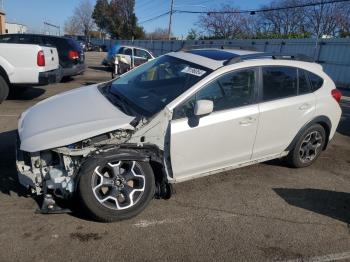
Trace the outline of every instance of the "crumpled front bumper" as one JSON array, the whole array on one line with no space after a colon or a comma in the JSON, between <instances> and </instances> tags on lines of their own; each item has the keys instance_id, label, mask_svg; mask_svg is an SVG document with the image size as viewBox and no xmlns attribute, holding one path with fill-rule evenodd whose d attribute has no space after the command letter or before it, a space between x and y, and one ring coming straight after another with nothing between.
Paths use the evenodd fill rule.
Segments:
<instances>
[{"instance_id":1,"label":"crumpled front bumper","mask_svg":"<svg viewBox=\"0 0 350 262\"><path fill-rule=\"evenodd\" d=\"M32 171L32 163L31 154L20 150L20 139L18 135L17 134L16 145L16 151L15 149L16 155L16 166L18 174L19 183L28 189L31 188L36 188L36 184L35 182L36 180L35 175Z\"/></svg>"}]
</instances>

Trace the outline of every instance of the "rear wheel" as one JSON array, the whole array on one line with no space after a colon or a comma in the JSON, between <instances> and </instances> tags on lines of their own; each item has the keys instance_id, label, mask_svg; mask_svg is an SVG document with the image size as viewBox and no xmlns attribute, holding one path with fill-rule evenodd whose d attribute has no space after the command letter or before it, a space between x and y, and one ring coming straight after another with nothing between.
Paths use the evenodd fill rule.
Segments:
<instances>
[{"instance_id":1,"label":"rear wheel","mask_svg":"<svg viewBox=\"0 0 350 262\"><path fill-rule=\"evenodd\" d=\"M7 82L4 78L4 77L0 75L0 103L1 103L8 97L9 91L9 86Z\"/></svg>"},{"instance_id":2,"label":"rear wheel","mask_svg":"<svg viewBox=\"0 0 350 262\"><path fill-rule=\"evenodd\" d=\"M126 219L133 217L140 213L147 205L153 197L155 192L155 184L153 171L149 163L134 161L118 161L99 159L92 159L89 163L82 168L78 188L80 199L91 217L99 221L105 222L109 222Z\"/></svg>"},{"instance_id":3,"label":"rear wheel","mask_svg":"<svg viewBox=\"0 0 350 262\"><path fill-rule=\"evenodd\" d=\"M299 168L308 166L314 163L321 153L321 152L324 147L326 140L326 134L324 129L321 125L317 124L313 124L313 125L306 129L295 145L294 149L288 154L287 159L288 163L293 167Z\"/></svg>"}]
</instances>

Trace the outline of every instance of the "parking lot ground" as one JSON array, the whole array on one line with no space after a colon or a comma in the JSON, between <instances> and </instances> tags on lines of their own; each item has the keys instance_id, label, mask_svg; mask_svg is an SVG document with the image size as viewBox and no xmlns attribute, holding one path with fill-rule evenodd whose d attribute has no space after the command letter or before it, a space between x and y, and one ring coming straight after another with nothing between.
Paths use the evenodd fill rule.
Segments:
<instances>
[{"instance_id":1,"label":"parking lot ground","mask_svg":"<svg viewBox=\"0 0 350 262\"><path fill-rule=\"evenodd\" d=\"M176 194L169 200L153 200L143 213L132 219L116 223L106 224L90 221L79 214L79 210L72 214L47 215L35 214L37 203L32 197L27 196L17 180L15 166L14 150L15 132L18 115L30 106L50 96L78 87L110 79L110 73L105 71L99 64L103 57L103 53L87 53L88 68L85 74L59 84L35 88L30 87L0 105L0 261L182 261L310 261L350 260L350 101L346 100L342 101L343 115L337 134L327 149L312 167L301 169L290 169L278 160L239 169L175 185Z\"/></svg>"}]
</instances>

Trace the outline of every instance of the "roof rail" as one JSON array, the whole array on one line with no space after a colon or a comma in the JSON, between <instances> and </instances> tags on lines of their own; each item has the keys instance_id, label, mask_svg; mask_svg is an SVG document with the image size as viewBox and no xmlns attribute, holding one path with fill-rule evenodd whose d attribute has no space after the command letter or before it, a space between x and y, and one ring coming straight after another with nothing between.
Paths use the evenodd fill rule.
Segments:
<instances>
[{"instance_id":1,"label":"roof rail","mask_svg":"<svg viewBox=\"0 0 350 262\"><path fill-rule=\"evenodd\" d=\"M225 62L224 65L228 65L233 64L244 61L245 60L263 58L267 58L283 60L283 59L288 60L294 60L306 62L314 62L316 61L312 58L308 56L301 54L289 54L271 53L267 53L262 52L258 53L244 55L241 55L233 58Z\"/></svg>"},{"instance_id":2,"label":"roof rail","mask_svg":"<svg viewBox=\"0 0 350 262\"><path fill-rule=\"evenodd\" d=\"M251 51L257 51L255 48L244 46L223 45L221 45L223 44L200 44L196 45L186 46L181 47L178 51L189 51L195 49L223 49L221 50L229 49L233 49Z\"/></svg>"}]
</instances>

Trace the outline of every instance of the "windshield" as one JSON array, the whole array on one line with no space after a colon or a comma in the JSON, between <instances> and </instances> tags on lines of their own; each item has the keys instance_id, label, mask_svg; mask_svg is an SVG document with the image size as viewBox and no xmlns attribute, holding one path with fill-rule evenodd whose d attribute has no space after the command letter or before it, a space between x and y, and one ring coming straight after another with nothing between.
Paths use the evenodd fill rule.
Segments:
<instances>
[{"instance_id":1,"label":"windshield","mask_svg":"<svg viewBox=\"0 0 350 262\"><path fill-rule=\"evenodd\" d=\"M168 104L200 80L212 72L212 70L187 61L183 60L167 55L165 55L150 61L123 75L112 83L108 91L109 95L113 95L127 102L137 113L147 117L151 116L159 112Z\"/></svg>"}]
</instances>

